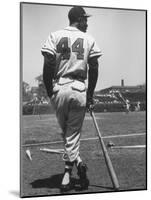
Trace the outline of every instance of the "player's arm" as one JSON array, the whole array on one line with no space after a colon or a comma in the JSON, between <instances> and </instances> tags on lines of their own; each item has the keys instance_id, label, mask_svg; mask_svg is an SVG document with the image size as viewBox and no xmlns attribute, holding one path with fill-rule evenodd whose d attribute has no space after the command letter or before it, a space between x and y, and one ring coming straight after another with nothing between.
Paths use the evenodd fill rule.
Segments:
<instances>
[{"instance_id":1,"label":"player's arm","mask_svg":"<svg viewBox=\"0 0 151 200\"><path fill-rule=\"evenodd\" d=\"M89 110L90 105L94 104L93 103L93 95L96 85L98 78L98 58L96 55L95 57L89 58L88 62L89 66L88 75L88 83L87 98L87 106Z\"/></svg>"},{"instance_id":2,"label":"player's arm","mask_svg":"<svg viewBox=\"0 0 151 200\"><path fill-rule=\"evenodd\" d=\"M50 99L53 94L53 82L55 70L55 64L56 66L55 60L55 56L49 53L43 52L42 53L44 57L43 72L43 79L46 90L49 97L50 97Z\"/></svg>"}]
</instances>

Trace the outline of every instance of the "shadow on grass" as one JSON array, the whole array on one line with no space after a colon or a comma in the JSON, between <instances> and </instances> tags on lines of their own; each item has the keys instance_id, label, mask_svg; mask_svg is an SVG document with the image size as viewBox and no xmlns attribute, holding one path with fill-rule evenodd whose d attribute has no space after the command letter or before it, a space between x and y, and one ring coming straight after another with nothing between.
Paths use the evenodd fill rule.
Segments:
<instances>
[{"instance_id":1,"label":"shadow on grass","mask_svg":"<svg viewBox=\"0 0 151 200\"><path fill-rule=\"evenodd\" d=\"M39 179L34 181L29 184L31 184L33 188L60 188L60 185L62 180L63 174L56 174L58 175L54 175L48 178L43 179Z\"/></svg>"},{"instance_id":2,"label":"shadow on grass","mask_svg":"<svg viewBox=\"0 0 151 200\"><path fill-rule=\"evenodd\" d=\"M32 186L32 188L58 188L59 190L60 186L63 176L63 174L57 174L55 175L54 175L48 178L43 179L39 179L34 181L30 183ZM71 188L74 189L76 191L82 191L82 188L81 190L79 179L74 178L72 177L71 179L73 187ZM108 187L99 185L95 185L91 184L88 186L93 187L95 187L109 190L113 190L113 188L112 187Z\"/></svg>"},{"instance_id":3,"label":"shadow on grass","mask_svg":"<svg viewBox=\"0 0 151 200\"><path fill-rule=\"evenodd\" d=\"M33 185L32 186L32 188L48 188L50 189L55 188L59 189L60 187L63 176L63 174L57 174L55 175L54 175L48 178L42 179L40 179L36 180L29 184ZM71 190L80 191L82 191L81 187L80 189L80 184L78 179L72 177L71 179L72 185L72 186Z\"/></svg>"},{"instance_id":4,"label":"shadow on grass","mask_svg":"<svg viewBox=\"0 0 151 200\"><path fill-rule=\"evenodd\" d=\"M54 175L48 178L43 179L39 179L34 181L31 183L30 183L32 186L32 188L60 188L60 186L63 176L63 174L58 174ZM73 184L74 189L78 189L77 190L80 188L76 185L79 185L79 180L74 178L71 178L71 180Z\"/></svg>"}]
</instances>

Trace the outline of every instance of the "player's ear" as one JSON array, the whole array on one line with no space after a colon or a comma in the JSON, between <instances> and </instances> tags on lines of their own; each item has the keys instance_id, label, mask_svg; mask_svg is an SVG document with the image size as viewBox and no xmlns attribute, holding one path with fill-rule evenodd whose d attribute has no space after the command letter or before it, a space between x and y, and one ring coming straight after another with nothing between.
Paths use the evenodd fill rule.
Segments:
<instances>
[{"instance_id":1,"label":"player's ear","mask_svg":"<svg viewBox=\"0 0 151 200\"><path fill-rule=\"evenodd\" d=\"M77 20L79 23L82 22L83 17L82 19L82 17L78 17L78 20Z\"/></svg>"}]
</instances>

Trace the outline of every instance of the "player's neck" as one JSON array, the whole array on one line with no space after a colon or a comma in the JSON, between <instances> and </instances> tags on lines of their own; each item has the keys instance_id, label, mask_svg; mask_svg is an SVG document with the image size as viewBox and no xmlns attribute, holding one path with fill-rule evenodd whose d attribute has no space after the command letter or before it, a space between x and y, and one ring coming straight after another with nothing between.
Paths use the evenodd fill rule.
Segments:
<instances>
[{"instance_id":1,"label":"player's neck","mask_svg":"<svg viewBox=\"0 0 151 200\"><path fill-rule=\"evenodd\" d=\"M76 22L69 25L72 27L74 27L83 32L87 32L85 31L81 28L80 29L79 23Z\"/></svg>"},{"instance_id":2,"label":"player's neck","mask_svg":"<svg viewBox=\"0 0 151 200\"><path fill-rule=\"evenodd\" d=\"M72 27L78 28L78 23L76 22L69 25Z\"/></svg>"}]
</instances>

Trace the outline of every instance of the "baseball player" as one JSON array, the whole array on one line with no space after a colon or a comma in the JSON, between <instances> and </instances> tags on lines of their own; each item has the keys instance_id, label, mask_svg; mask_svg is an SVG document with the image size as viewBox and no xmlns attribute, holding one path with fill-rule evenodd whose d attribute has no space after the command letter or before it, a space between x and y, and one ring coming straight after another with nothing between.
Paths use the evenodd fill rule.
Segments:
<instances>
[{"instance_id":1,"label":"baseball player","mask_svg":"<svg viewBox=\"0 0 151 200\"><path fill-rule=\"evenodd\" d=\"M83 8L79 6L74 6L76 7L71 8L68 14L69 22L69 26L61 30L51 33L42 48L42 54L44 57L43 78L46 89L51 102L55 109L58 122L63 132L62 137L63 137L65 153L63 159L65 162L65 169L61 185L61 190L62 192L70 190L72 187L71 178L71 174L74 163L77 168L77 173L79 177L81 189L88 189L89 181L87 177L87 166L83 162L79 152L81 131L82 126L86 110L91 108L93 104L93 94L96 84L98 76L98 59L101 55L101 52L97 45L95 41L91 36L86 33L87 27L87 18L91 16L87 14ZM86 88L85 80L87 79L87 72L88 74L88 88Z\"/></svg>"},{"instance_id":2,"label":"baseball player","mask_svg":"<svg viewBox=\"0 0 151 200\"><path fill-rule=\"evenodd\" d=\"M130 102L127 98L125 101L126 107L126 113L129 113L130 111Z\"/></svg>"}]
</instances>

